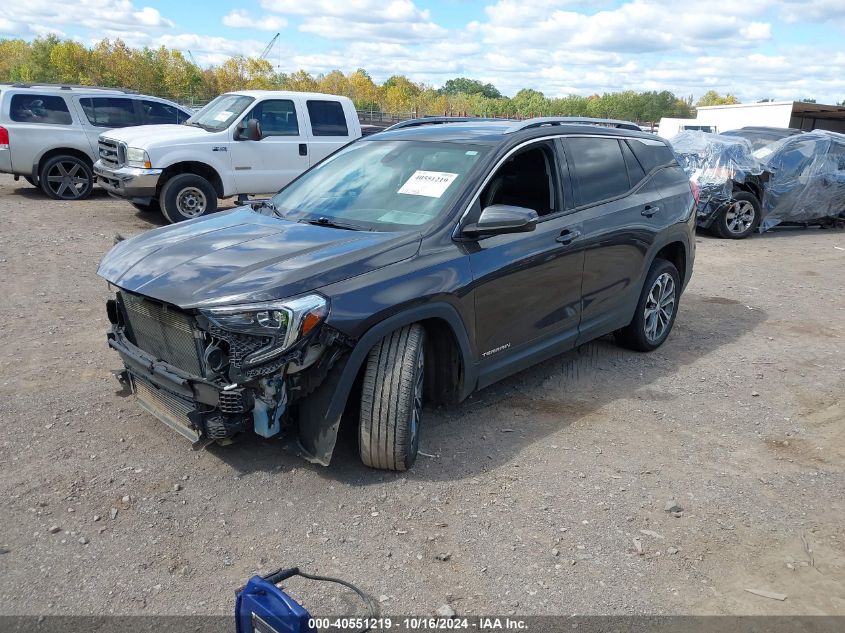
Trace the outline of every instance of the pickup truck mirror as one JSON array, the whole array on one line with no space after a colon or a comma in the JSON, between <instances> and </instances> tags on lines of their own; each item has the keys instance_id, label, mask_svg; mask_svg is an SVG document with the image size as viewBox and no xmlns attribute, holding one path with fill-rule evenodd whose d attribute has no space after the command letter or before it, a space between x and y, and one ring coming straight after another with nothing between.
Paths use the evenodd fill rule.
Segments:
<instances>
[{"instance_id":1,"label":"pickup truck mirror","mask_svg":"<svg viewBox=\"0 0 845 633\"><path fill-rule=\"evenodd\" d=\"M257 141L263 138L261 131L260 124L257 119L252 118L250 119L241 121L237 128L235 140L248 140Z\"/></svg>"},{"instance_id":2,"label":"pickup truck mirror","mask_svg":"<svg viewBox=\"0 0 845 633\"><path fill-rule=\"evenodd\" d=\"M493 235L509 233L529 232L534 230L539 219L537 212L531 209L517 206L497 204L484 208L481 213L477 222L466 225L462 230L462 234L468 237L479 237L485 235Z\"/></svg>"}]
</instances>

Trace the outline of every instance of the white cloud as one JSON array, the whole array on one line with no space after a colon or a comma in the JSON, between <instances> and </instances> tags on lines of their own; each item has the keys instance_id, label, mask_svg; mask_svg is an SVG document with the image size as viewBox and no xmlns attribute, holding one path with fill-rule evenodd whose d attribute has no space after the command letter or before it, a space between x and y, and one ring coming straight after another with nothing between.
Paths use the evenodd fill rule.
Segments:
<instances>
[{"instance_id":1,"label":"white cloud","mask_svg":"<svg viewBox=\"0 0 845 633\"><path fill-rule=\"evenodd\" d=\"M125 31L169 28L173 26L172 21L164 18L157 9L150 7L137 7L129 0L75 0L70 6L53 0L23 0L19 2L8 2L0 5L0 20L4 19L23 25L36 23L53 29L58 26L71 27L81 27L101 31L105 28L112 30Z\"/></svg>"},{"instance_id":2,"label":"white cloud","mask_svg":"<svg viewBox=\"0 0 845 633\"><path fill-rule=\"evenodd\" d=\"M265 15L257 19L252 18L247 11L236 9L223 17L222 21L224 25L233 28L244 28L256 30L273 31L280 31L287 26L287 20L281 17Z\"/></svg>"}]
</instances>

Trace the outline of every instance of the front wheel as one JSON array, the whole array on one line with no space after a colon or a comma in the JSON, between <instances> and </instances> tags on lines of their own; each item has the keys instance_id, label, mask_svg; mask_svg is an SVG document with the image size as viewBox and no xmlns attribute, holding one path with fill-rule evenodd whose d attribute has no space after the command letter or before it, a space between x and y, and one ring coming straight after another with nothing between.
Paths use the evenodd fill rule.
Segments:
<instances>
[{"instance_id":1,"label":"front wheel","mask_svg":"<svg viewBox=\"0 0 845 633\"><path fill-rule=\"evenodd\" d=\"M398 471L407 470L414 464L419 448L419 435L423 398L425 367L425 331L420 324L412 324L395 331L380 341L369 353L363 378L359 424L359 451L362 462L369 467Z\"/></svg>"},{"instance_id":2,"label":"front wheel","mask_svg":"<svg viewBox=\"0 0 845 633\"><path fill-rule=\"evenodd\" d=\"M675 266L667 260L656 259L653 264L643 287L634 318L629 325L615 333L617 341L621 346L638 351L652 351L661 345L667 338L673 326L678 309L681 286L680 276Z\"/></svg>"},{"instance_id":3,"label":"front wheel","mask_svg":"<svg viewBox=\"0 0 845 633\"><path fill-rule=\"evenodd\" d=\"M90 196L93 186L93 171L87 162L75 156L67 155L59 155L51 158L43 165L39 177L39 181L43 192L51 198L58 200L81 200Z\"/></svg>"},{"instance_id":4,"label":"front wheel","mask_svg":"<svg viewBox=\"0 0 845 633\"><path fill-rule=\"evenodd\" d=\"M168 179L161 190L159 201L163 215L171 224L195 218L215 212L217 208L217 195L212 185L204 177L194 174L180 174Z\"/></svg>"},{"instance_id":5,"label":"front wheel","mask_svg":"<svg viewBox=\"0 0 845 633\"><path fill-rule=\"evenodd\" d=\"M755 196L746 192L739 192L734 195L733 200L724 211L720 213L714 224L715 231L718 236L727 239L742 239L749 236L759 225L761 216L761 204Z\"/></svg>"}]
</instances>

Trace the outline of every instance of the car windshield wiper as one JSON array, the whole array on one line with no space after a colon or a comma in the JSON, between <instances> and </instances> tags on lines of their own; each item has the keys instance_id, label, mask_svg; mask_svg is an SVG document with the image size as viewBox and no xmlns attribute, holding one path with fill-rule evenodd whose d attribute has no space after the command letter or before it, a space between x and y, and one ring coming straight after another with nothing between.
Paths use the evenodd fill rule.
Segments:
<instances>
[{"instance_id":1,"label":"car windshield wiper","mask_svg":"<svg viewBox=\"0 0 845 633\"><path fill-rule=\"evenodd\" d=\"M303 223L334 228L349 230L362 230L361 227L336 221L327 217L322 216L315 219L309 218L305 218L298 220L299 223Z\"/></svg>"}]
</instances>

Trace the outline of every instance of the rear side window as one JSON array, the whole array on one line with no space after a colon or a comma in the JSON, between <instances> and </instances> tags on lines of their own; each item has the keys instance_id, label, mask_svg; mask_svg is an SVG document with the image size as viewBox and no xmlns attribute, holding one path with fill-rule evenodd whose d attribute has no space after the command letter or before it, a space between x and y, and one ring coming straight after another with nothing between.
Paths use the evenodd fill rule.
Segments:
<instances>
[{"instance_id":1,"label":"rear side window","mask_svg":"<svg viewBox=\"0 0 845 633\"><path fill-rule=\"evenodd\" d=\"M64 98L60 96L39 95L31 94L16 94L11 97L10 110L10 116L11 120L19 122L68 125L72 123L71 116Z\"/></svg>"},{"instance_id":2,"label":"rear side window","mask_svg":"<svg viewBox=\"0 0 845 633\"><path fill-rule=\"evenodd\" d=\"M125 98L107 97L80 98L80 104L88 120L92 125L100 127L115 128L139 125L143 124L136 114L133 100Z\"/></svg>"},{"instance_id":3,"label":"rear side window","mask_svg":"<svg viewBox=\"0 0 845 633\"><path fill-rule=\"evenodd\" d=\"M314 101L308 100L307 107L311 123L312 132L314 136L348 136L348 130L345 117L341 103L336 101Z\"/></svg>"},{"instance_id":4,"label":"rear side window","mask_svg":"<svg viewBox=\"0 0 845 633\"><path fill-rule=\"evenodd\" d=\"M172 105L149 100L142 100L141 103L142 110L145 116L145 122L148 124L180 124L188 118L188 115Z\"/></svg>"},{"instance_id":5,"label":"rear side window","mask_svg":"<svg viewBox=\"0 0 845 633\"><path fill-rule=\"evenodd\" d=\"M634 139L627 139L627 143L642 166L647 173L660 166L672 163L674 159L672 152L664 143L657 141Z\"/></svg>"},{"instance_id":6,"label":"rear side window","mask_svg":"<svg viewBox=\"0 0 845 633\"><path fill-rule=\"evenodd\" d=\"M593 137L569 138L569 150L568 154L574 165L580 190L581 204L589 204L624 194L630 189L627 170L619 142L615 139Z\"/></svg>"},{"instance_id":7,"label":"rear side window","mask_svg":"<svg viewBox=\"0 0 845 633\"><path fill-rule=\"evenodd\" d=\"M630 148L625 142L621 142L620 144L627 169L631 188L635 187L638 184L644 179L646 175L644 170Z\"/></svg>"}]
</instances>

